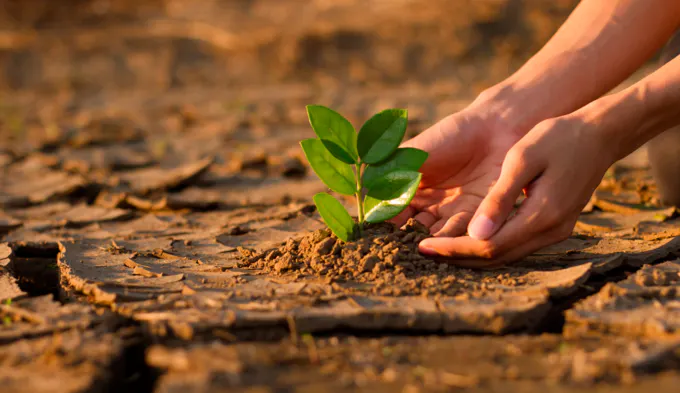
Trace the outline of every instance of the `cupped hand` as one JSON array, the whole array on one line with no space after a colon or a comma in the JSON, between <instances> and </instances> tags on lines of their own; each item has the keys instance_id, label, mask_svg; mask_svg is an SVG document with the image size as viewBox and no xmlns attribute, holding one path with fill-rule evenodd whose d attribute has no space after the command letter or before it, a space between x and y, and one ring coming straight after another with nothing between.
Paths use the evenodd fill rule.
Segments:
<instances>
[{"instance_id":1,"label":"cupped hand","mask_svg":"<svg viewBox=\"0 0 680 393\"><path fill-rule=\"evenodd\" d=\"M427 227L434 236L460 236L466 233L467 227L476 210L499 176L504 157L508 151L519 138L517 134L501 127L500 122L488 116L481 116L477 110L464 110L444 119L419 135L405 143L404 147L414 147L427 151L430 155L421 169L423 177L419 191L409 207L392 221L400 225L412 216Z\"/></svg>"},{"instance_id":2,"label":"cupped hand","mask_svg":"<svg viewBox=\"0 0 680 393\"><path fill-rule=\"evenodd\" d=\"M467 207L479 205L468 227L469 236L451 237L438 237L426 239L419 244L421 253L433 256L442 256L455 265L470 267L496 267L522 258L544 247L567 238L571 233L580 213L608 168L615 160L612 143L601 136L596 122L587 120L580 116L569 115L540 122L509 150L501 162L499 176L494 172L491 176L499 178L486 194L482 188L473 188L476 198L483 200ZM484 156L491 163L482 166L483 160L473 168L488 172L497 162L497 153ZM523 190L527 197L510 218L516 200ZM468 182L453 190L461 190L475 182L466 176ZM458 171L454 177L457 181L462 171ZM453 236L460 234L457 230Z\"/></svg>"}]
</instances>

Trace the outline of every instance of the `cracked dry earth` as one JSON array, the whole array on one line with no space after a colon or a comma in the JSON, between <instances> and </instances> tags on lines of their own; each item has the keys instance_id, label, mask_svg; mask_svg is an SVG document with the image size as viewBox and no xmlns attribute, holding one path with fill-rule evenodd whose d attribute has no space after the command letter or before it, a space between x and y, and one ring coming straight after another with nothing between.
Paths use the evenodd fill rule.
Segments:
<instances>
[{"instance_id":1,"label":"cracked dry earth","mask_svg":"<svg viewBox=\"0 0 680 393\"><path fill-rule=\"evenodd\" d=\"M621 163L610 171L582 215L572 237L507 268L490 271L460 269L419 256L415 244L428 234L414 222L398 229L388 225L372 225L364 239L343 246L325 229L308 198L324 187L301 161L295 142L311 133L303 119L304 102L316 99L310 94L268 103L259 98L245 109L218 116L192 107L170 113L185 125L158 147L159 133L144 120L92 113L77 130L32 137L29 145L5 138L0 163L4 181L0 185L0 382L4 392L90 392L127 390L144 392L227 391L351 392L506 391L675 391L680 381L680 221L676 210L658 206L655 190L645 166ZM238 136L214 124L239 121L251 130L254 121L285 124L287 133L277 133L272 126ZM420 114L414 105L414 125L435 120ZM206 140L239 141L250 149L234 143L208 144ZM279 113L273 120L261 114Z\"/></svg>"},{"instance_id":2,"label":"cracked dry earth","mask_svg":"<svg viewBox=\"0 0 680 393\"><path fill-rule=\"evenodd\" d=\"M65 1L14 2L0 12L0 116L0 393L153 392L372 392L677 392L680 381L680 218L676 210L661 207L644 161L620 163L607 174L569 240L541 251L511 267L490 271L464 270L424 258L415 252L417 241L428 235L413 222L404 228L374 225L363 240L342 246L323 228L310 197L325 188L304 163L297 142L312 136L304 105L318 102L340 111L356 125L384 107L409 108L409 137L466 104L481 89L504 77L548 39L577 1L330 1L274 0L66 2L81 6L61 7ZM102 4L111 4L110 14L100 14ZM41 6L22 13L24 3Z\"/></svg>"}]
</instances>

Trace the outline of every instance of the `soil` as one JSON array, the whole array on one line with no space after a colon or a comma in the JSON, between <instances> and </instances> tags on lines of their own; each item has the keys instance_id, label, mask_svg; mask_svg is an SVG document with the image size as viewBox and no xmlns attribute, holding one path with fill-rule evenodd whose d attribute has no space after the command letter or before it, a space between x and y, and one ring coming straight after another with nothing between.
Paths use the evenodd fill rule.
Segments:
<instances>
[{"instance_id":1,"label":"soil","mask_svg":"<svg viewBox=\"0 0 680 393\"><path fill-rule=\"evenodd\" d=\"M677 209L661 206L643 151L616 164L604 178L568 240L542 250L513 265L494 270L462 269L417 254L417 242L430 235L413 220L400 229L388 224L366 226L363 238L342 244L325 227L310 201L313 194L326 189L305 164L297 142L312 136L303 107L315 102L335 108L356 123L385 106L409 108L409 137L468 103L481 89L505 77L550 37L577 1L396 1L392 2L260 0L189 3L170 1L82 1L7 2L0 12L0 166L0 384L5 392L183 392L187 391L298 392L439 392L443 391L676 392L680 379L680 220Z\"/></svg>"}]
</instances>

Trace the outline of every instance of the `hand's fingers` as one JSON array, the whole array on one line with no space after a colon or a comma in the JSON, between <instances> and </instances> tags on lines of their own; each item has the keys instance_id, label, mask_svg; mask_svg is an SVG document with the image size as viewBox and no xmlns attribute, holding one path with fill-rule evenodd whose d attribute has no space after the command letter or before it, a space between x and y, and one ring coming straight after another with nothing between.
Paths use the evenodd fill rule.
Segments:
<instances>
[{"instance_id":1,"label":"hand's fingers","mask_svg":"<svg viewBox=\"0 0 680 393\"><path fill-rule=\"evenodd\" d=\"M505 223L501 228L491 239L481 240L469 236L443 241L433 238L426 239L421 242L419 247L424 254L437 255L460 259L479 259L494 260L501 257L514 246L523 244L541 235L547 228L537 224L538 214L541 210L542 202L538 201L538 195L534 195L531 199L527 199L512 219Z\"/></svg>"},{"instance_id":2,"label":"hand's fingers","mask_svg":"<svg viewBox=\"0 0 680 393\"><path fill-rule=\"evenodd\" d=\"M465 114L460 113L446 117L415 137L403 143L401 147L412 147L427 151L429 155L421 170L423 174L422 185L437 184L441 178L442 174L458 172L471 158L475 139L479 137L477 132L473 132L481 127L477 122L471 121Z\"/></svg>"},{"instance_id":3,"label":"hand's fingers","mask_svg":"<svg viewBox=\"0 0 680 393\"><path fill-rule=\"evenodd\" d=\"M410 204L412 206L419 210L423 210L428 207L439 204L442 201L451 196L456 194L458 191L446 189L423 188L418 190L416 194Z\"/></svg>"},{"instance_id":4,"label":"hand's fingers","mask_svg":"<svg viewBox=\"0 0 680 393\"><path fill-rule=\"evenodd\" d=\"M543 163L531 160L525 150L512 148L507 155L503 163L500 176L498 180L481 203L468 227L468 232L473 239L484 240L489 239L503 224L512 210L516 200L524 188L544 170Z\"/></svg>"},{"instance_id":5,"label":"hand's fingers","mask_svg":"<svg viewBox=\"0 0 680 393\"><path fill-rule=\"evenodd\" d=\"M430 228L430 232L436 237L448 236L453 237L464 235L467 229L467 226L473 215L473 213L466 211L461 211L451 216L441 220L436 223Z\"/></svg>"},{"instance_id":6,"label":"hand's fingers","mask_svg":"<svg viewBox=\"0 0 680 393\"><path fill-rule=\"evenodd\" d=\"M407 222L409 218L413 217L417 212L417 211L414 207L410 206L407 207L407 208L395 217L388 221L399 227L403 225Z\"/></svg>"},{"instance_id":7,"label":"hand's fingers","mask_svg":"<svg viewBox=\"0 0 680 393\"><path fill-rule=\"evenodd\" d=\"M488 269L501 267L525 257L538 250L567 238L569 234L562 231L560 227L546 233L539 234L529 241L493 259L483 259L471 257L467 258L434 256L437 261L461 267ZM445 253L454 254L465 248L465 243L471 238L432 238L424 240L421 244L428 240L424 247L432 247Z\"/></svg>"},{"instance_id":8,"label":"hand's fingers","mask_svg":"<svg viewBox=\"0 0 680 393\"><path fill-rule=\"evenodd\" d=\"M548 179L542 178L537 181L531 198L527 198L513 218L506 222L492 238L487 240L480 240L469 237L463 237L452 239L448 241L439 241L435 238L425 239L420 244L421 252L427 255L440 255L457 259L480 259L505 262L529 252L555 241L557 237L569 235L578 216L573 217L560 211L555 204L557 198L550 193L555 185Z\"/></svg>"},{"instance_id":9,"label":"hand's fingers","mask_svg":"<svg viewBox=\"0 0 680 393\"><path fill-rule=\"evenodd\" d=\"M434 215L429 212L425 211L415 214L414 219L416 220L426 227L429 228L437 221L437 219Z\"/></svg>"},{"instance_id":10,"label":"hand's fingers","mask_svg":"<svg viewBox=\"0 0 680 393\"><path fill-rule=\"evenodd\" d=\"M441 219L431 227L431 233L436 236L458 236L463 234L467 231L467 226L473 215L483 198L474 194L461 194L448 199L437 206L436 216ZM464 227L460 228L461 224Z\"/></svg>"}]
</instances>

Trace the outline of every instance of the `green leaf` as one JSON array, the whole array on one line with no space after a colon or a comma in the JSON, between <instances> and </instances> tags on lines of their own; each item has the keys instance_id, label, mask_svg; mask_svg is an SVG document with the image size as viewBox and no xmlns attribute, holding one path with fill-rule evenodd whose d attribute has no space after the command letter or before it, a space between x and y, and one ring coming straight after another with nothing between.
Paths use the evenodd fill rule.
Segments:
<instances>
[{"instance_id":1,"label":"green leaf","mask_svg":"<svg viewBox=\"0 0 680 393\"><path fill-rule=\"evenodd\" d=\"M357 134L351 123L340 114L328 108L318 105L309 105L306 107L310 124L316 134L323 143L326 148L338 159L348 164L354 164L358 161L357 142Z\"/></svg>"},{"instance_id":2,"label":"green leaf","mask_svg":"<svg viewBox=\"0 0 680 393\"><path fill-rule=\"evenodd\" d=\"M369 223L379 223L390 219L396 216L404 210L409 205L416 193L420 179L419 175L416 182L412 183L407 187L401 189L401 194L396 198L388 200L381 200L367 196L364 201L365 221Z\"/></svg>"},{"instance_id":3,"label":"green leaf","mask_svg":"<svg viewBox=\"0 0 680 393\"><path fill-rule=\"evenodd\" d=\"M313 198L316 206L323 220L326 224L338 238L346 242L353 239L355 224L352 218L340 202L330 195L326 193L318 193Z\"/></svg>"},{"instance_id":4,"label":"green leaf","mask_svg":"<svg viewBox=\"0 0 680 393\"><path fill-rule=\"evenodd\" d=\"M327 186L332 190L345 195L354 195L356 192L356 185L355 176L351 166L335 158L324 146L320 140L312 138L304 140L300 142L306 157L314 171L324 183Z\"/></svg>"},{"instance_id":5,"label":"green leaf","mask_svg":"<svg viewBox=\"0 0 680 393\"><path fill-rule=\"evenodd\" d=\"M376 164L386 159L397 149L403 138L407 127L407 110L401 109L387 109L375 115L367 121L361 128L358 135L358 151L362 161L368 164Z\"/></svg>"},{"instance_id":6,"label":"green leaf","mask_svg":"<svg viewBox=\"0 0 680 393\"><path fill-rule=\"evenodd\" d=\"M418 171L428 157L428 153L422 150L414 148L399 148L389 159L377 165L368 165L364 171L362 179L364 187L370 188L372 183L383 177L388 173L398 170Z\"/></svg>"},{"instance_id":7,"label":"green leaf","mask_svg":"<svg viewBox=\"0 0 680 393\"><path fill-rule=\"evenodd\" d=\"M399 170L388 173L384 176L371 184L367 191L367 195L376 199L385 201L399 198L410 189L416 190L420 182L422 175L421 173L414 171Z\"/></svg>"}]
</instances>

